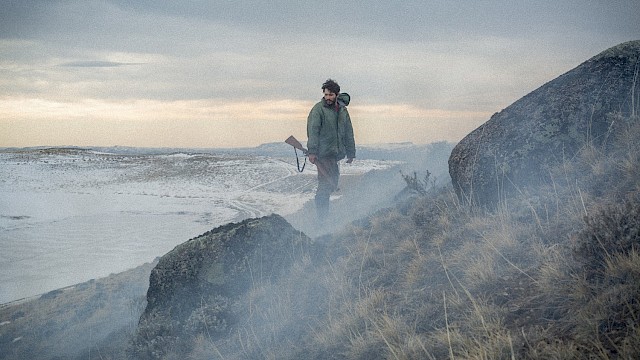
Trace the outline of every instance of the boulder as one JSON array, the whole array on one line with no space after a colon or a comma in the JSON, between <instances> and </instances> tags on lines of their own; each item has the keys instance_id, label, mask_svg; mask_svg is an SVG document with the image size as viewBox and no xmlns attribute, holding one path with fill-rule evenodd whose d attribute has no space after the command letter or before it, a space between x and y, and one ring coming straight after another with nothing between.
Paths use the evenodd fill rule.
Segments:
<instances>
[{"instance_id":1,"label":"boulder","mask_svg":"<svg viewBox=\"0 0 640 360\"><path fill-rule=\"evenodd\" d=\"M181 346L185 346L199 334L205 334L209 338L224 336L232 329L238 314L247 309L239 309L240 299L254 287L274 282L286 271L309 243L309 237L294 229L282 216L274 215L221 226L178 246L161 258L151 273L145 311L141 317L131 350L131 356L141 359L163 358L168 351L174 351Z\"/></svg>"},{"instance_id":2,"label":"boulder","mask_svg":"<svg viewBox=\"0 0 640 360\"><path fill-rule=\"evenodd\" d=\"M449 160L449 171L455 191L460 199L486 207L493 207L506 197L548 181L549 169L572 157L583 145L596 145L606 150L605 143L616 114L623 117L637 116L640 90L639 70L640 66L640 41L630 41L609 49L590 59L577 67L542 86L493 116L485 123L461 140L452 151Z\"/></svg>"}]
</instances>

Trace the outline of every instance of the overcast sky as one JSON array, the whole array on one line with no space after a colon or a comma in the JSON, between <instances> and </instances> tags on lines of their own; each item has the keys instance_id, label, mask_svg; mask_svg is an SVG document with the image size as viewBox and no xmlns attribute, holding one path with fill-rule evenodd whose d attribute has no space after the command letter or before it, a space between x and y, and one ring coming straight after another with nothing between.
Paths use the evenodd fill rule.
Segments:
<instances>
[{"instance_id":1,"label":"overcast sky","mask_svg":"<svg viewBox=\"0 0 640 360\"><path fill-rule=\"evenodd\" d=\"M640 0L443 1L407 0L401 1L253 1L233 0L201 1L149 0L0 0L0 146L73 145L113 145L167 147L215 147L250 146L287 139L290 134L306 141L306 118L311 106L321 98L321 83L333 77L351 97L350 111L358 143L457 141L491 116L533 90L610 47L626 41L640 39Z\"/></svg>"}]
</instances>

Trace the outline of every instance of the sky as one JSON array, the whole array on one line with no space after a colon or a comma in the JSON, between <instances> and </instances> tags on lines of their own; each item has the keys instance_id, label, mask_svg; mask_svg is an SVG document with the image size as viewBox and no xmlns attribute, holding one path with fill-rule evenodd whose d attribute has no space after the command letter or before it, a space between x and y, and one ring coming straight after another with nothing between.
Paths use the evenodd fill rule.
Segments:
<instances>
[{"instance_id":1,"label":"sky","mask_svg":"<svg viewBox=\"0 0 640 360\"><path fill-rule=\"evenodd\" d=\"M330 77L352 96L349 110L358 144L455 142L518 99L606 49L623 42L640 39L640 0L442 1L414 0L395 1L306 1L182 0L0 0L0 147L55 146L118 146L206 148L251 146L284 140L290 135L306 141L306 120L309 110L322 96L321 84Z\"/></svg>"}]
</instances>

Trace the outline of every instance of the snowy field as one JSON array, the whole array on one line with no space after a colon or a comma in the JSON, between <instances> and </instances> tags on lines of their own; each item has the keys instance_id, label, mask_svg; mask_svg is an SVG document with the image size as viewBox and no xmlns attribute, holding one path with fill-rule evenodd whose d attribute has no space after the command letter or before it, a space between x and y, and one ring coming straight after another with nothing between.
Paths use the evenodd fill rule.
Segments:
<instances>
[{"instance_id":1,"label":"snowy field","mask_svg":"<svg viewBox=\"0 0 640 360\"><path fill-rule=\"evenodd\" d=\"M89 150L55 148L43 149L0 150L0 304L36 295L132 268L164 254L180 243L226 223L275 213L286 215L298 210L313 197L316 183L314 166L308 165L303 173L296 172L295 159L228 153L173 152L146 154L128 154ZM360 175L372 170L389 168L396 162L375 160L362 160L340 166L343 175Z\"/></svg>"}]
</instances>

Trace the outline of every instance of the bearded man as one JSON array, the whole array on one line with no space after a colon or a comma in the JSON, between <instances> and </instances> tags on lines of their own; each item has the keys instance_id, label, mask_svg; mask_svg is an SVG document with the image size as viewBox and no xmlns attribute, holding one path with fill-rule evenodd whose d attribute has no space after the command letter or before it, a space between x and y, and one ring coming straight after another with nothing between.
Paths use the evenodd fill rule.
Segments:
<instances>
[{"instance_id":1,"label":"bearded man","mask_svg":"<svg viewBox=\"0 0 640 360\"><path fill-rule=\"evenodd\" d=\"M351 120L347 108L351 97L346 93L340 93L340 86L333 79L328 79L322 86L323 96L322 100L313 106L308 116L307 122L308 148L308 157L310 162L316 165L318 172L318 185L315 197L316 211L319 220L323 222L327 218L329 211L329 200L331 193L338 189L339 171L339 161L345 158L347 163L352 163L356 154L354 135Z\"/></svg>"}]
</instances>

